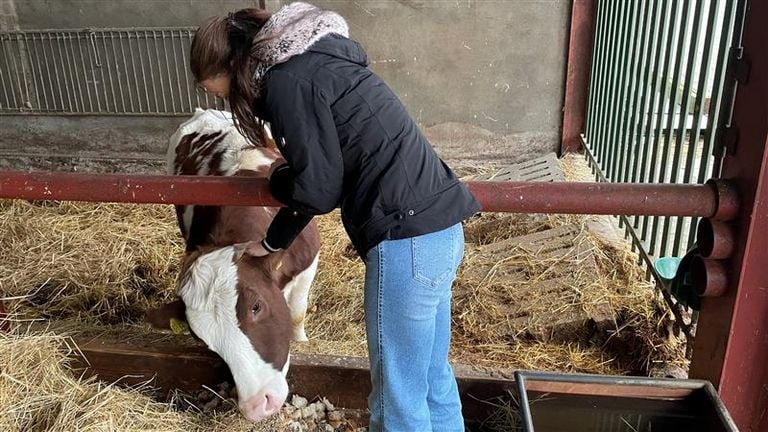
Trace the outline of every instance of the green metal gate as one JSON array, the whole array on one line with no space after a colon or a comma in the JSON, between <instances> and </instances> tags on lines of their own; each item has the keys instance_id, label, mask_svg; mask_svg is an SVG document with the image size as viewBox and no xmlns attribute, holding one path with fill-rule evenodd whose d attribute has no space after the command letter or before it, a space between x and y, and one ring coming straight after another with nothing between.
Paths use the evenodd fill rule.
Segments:
<instances>
[{"instance_id":1,"label":"green metal gate","mask_svg":"<svg viewBox=\"0 0 768 432\"><path fill-rule=\"evenodd\" d=\"M615 182L668 183L701 183L718 174L722 150L718 146L719 138L730 116L729 108L733 89L728 76L730 59L739 53L731 44L736 23L743 19L745 2L741 0L598 0L584 144L600 179ZM620 220L652 271L654 259L665 256L682 256L692 245L697 221L691 218L669 217L633 217Z\"/></svg>"}]
</instances>

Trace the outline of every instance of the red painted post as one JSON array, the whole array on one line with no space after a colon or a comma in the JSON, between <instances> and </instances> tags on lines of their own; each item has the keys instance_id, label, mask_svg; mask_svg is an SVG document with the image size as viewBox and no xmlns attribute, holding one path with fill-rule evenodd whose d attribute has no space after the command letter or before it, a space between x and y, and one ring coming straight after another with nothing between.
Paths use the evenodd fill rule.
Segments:
<instances>
[{"instance_id":1,"label":"red painted post","mask_svg":"<svg viewBox=\"0 0 768 432\"><path fill-rule=\"evenodd\" d=\"M572 7L568 59L565 93L561 148L561 153L570 152L578 152L581 148L581 135L584 131L593 44L595 21L595 0L573 0Z\"/></svg>"},{"instance_id":2,"label":"red painted post","mask_svg":"<svg viewBox=\"0 0 768 432\"><path fill-rule=\"evenodd\" d=\"M739 84L733 115L732 125L739 134L735 148L729 149L724 161L722 177L731 180L741 192L741 214L734 223L736 227L736 253L728 263L729 290L723 298L703 298L690 371L692 377L710 380L718 387L721 397L741 431L768 431L768 270L768 162L768 57L765 50L768 45L768 26L764 23L768 13L768 1L750 1L743 38L744 56L751 64L748 80Z\"/></svg>"}]
</instances>

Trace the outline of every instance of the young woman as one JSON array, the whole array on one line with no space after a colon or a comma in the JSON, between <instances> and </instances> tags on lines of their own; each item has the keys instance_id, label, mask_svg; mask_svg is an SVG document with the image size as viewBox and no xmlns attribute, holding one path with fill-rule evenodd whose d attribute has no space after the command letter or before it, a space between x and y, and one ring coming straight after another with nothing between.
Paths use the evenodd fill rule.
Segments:
<instances>
[{"instance_id":1,"label":"young woman","mask_svg":"<svg viewBox=\"0 0 768 432\"><path fill-rule=\"evenodd\" d=\"M293 3L272 14L260 9L244 9L223 17L210 17L197 31L191 47L191 71L206 92L228 99L239 130L255 143L264 143L263 121L267 123L285 163L274 169L269 183L274 196L287 206L279 210L262 244L264 255L287 247L313 216L328 213L340 206L345 230L366 265L364 308L373 390L369 397L371 431L464 431L456 382L449 364L451 286L465 249L461 221L480 210L475 199L434 151L400 101L384 82L367 68L367 57L360 45L348 38L348 26L340 15L303 3Z\"/></svg>"}]
</instances>

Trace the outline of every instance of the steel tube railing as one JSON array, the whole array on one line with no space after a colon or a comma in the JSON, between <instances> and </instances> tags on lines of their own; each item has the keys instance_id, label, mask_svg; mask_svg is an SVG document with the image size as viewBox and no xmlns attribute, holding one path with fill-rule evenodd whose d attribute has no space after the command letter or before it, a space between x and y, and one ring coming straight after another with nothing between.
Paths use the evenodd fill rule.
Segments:
<instances>
[{"instance_id":1,"label":"steel tube railing","mask_svg":"<svg viewBox=\"0 0 768 432\"><path fill-rule=\"evenodd\" d=\"M238 177L190 176L141 176L118 174L94 174L51 172L27 172L8 171L0 173L0 198L13 198L31 200L60 200L104 202L216 205L257 205L276 206L280 204L270 195L267 182L262 179ZM718 188L710 184L698 185L583 183L561 182L556 183L522 182L478 182L466 183L485 210L495 212L628 215L665 215L711 217L718 212Z\"/></svg>"}]
</instances>

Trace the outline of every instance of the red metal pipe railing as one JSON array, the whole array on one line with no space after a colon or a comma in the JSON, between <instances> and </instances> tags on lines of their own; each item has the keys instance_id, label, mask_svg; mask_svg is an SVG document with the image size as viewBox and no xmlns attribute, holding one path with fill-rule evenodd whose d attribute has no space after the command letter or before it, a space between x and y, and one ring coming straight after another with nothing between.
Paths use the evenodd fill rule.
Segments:
<instances>
[{"instance_id":1,"label":"red metal pipe railing","mask_svg":"<svg viewBox=\"0 0 768 432\"><path fill-rule=\"evenodd\" d=\"M711 217L718 213L718 202L732 202L718 197L718 191L730 188L719 188L714 184L698 185L586 183L562 182L555 183L531 182L467 182L468 186L481 204L484 211L526 213L638 215L696 216ZM12 198L32 200L59 200L109 202L216 205L280 205L270 194L265 180L244 177L154 176L46 172L8 172L0 172L0 198Z\"/></svg>"},{"instance_id":2,"label":"red metal pipe railing","mask_svg":"<svg viewBox=\"0 0 768 432\"><path fill-rule=\"evenodd\" d=\"M14 198L30 200L47 200L134 203L215 205L254 205L281 206L270 194L266 181L262 179L240 177L145 175L105 174L51 172L27 172L8 171L0 173L0 198Z\"/></svg>"},{"instance_id":3,"label":"red metal pipe railing","mask_svg":"<svg viewBox=\"0 0 768 432\"><path fill-rule=\"evenodd\" d=\"M717 212L718 198L714 188L708 185L630 184L625 183L525 182L469 182L468 186L486 211L526 213L578 214L698 216L711 215Z\"/></svg>"}]
</instances>

